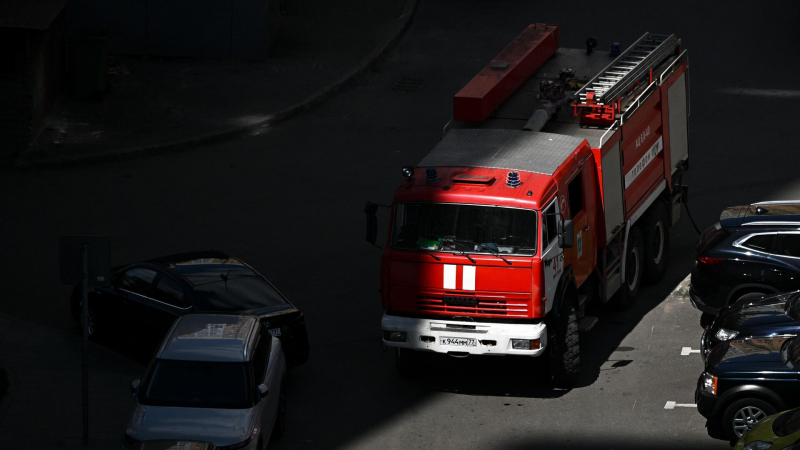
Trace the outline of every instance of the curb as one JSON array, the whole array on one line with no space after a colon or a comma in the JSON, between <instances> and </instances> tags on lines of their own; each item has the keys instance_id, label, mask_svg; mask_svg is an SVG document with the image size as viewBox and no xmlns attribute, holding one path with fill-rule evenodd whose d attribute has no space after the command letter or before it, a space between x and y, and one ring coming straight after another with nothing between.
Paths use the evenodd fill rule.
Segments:
<instances>
[{"instance_id":1,"label":"curb","mask_svg":"<svg viewBox=\"0 0 800 450\"><path fill-rule=\"evenodd\" d=\"M26 162L17 157L12 164L12 170L21 171L42 168L65 167L81 165L88 163L100 163L183 151L199 145L214 143L235 138L284 121L301 113L330 97L356 77L370 68L396 44L410 25L416 12L419 0L406 0L402 13L398 18L398 22L391 31L386 33L383 39L362 60L328 84L302 99L276 112L269 114L257 123L231 130L200 135L192 138L109 153L79 156L71 158L54 158Z\"/></svg>"}]
</instances>

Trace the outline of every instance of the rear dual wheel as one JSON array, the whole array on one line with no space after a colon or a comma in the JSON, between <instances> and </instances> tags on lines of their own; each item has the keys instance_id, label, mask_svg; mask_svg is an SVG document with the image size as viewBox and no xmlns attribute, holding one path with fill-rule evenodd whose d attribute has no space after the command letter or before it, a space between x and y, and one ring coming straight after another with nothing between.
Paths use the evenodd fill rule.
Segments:
<instances>
[{"instance_id":1,"label":"rear dual wheel","mask_svg":"<svg viewBox=\"0 0 800 450\"><path fill-rule=\"evenodd\" d=\"M638 227L632 227L629 232L626 257L624 262L625 266L625 280L619 290L609 302L609 304L613 309L620 310L625 310L631 307L634 303L640 287L643 276L644 247L642 234Z\"/></svg>"},{"instance_id":2,"label":"rear dual wheel","mask_svg":"<svg viewBox=\"0 0 800 450\"><path fill-rule=\"evenodd\" d=\"M666 271L669 252L669 224L672 222L669 220L667 208L664 202L657 200L643 216L640 225L643 241L643 274L646 281L653 283L660 281L663 277Z\"/></svg>"}]
</instances>

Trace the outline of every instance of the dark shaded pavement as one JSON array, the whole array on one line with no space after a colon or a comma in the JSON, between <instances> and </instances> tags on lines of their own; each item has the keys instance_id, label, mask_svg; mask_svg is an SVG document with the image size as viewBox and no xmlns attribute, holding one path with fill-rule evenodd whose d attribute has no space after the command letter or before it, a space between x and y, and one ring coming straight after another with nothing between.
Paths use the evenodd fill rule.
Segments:
<instances>
[{"instance_id":1,"label":"dark shaded pavement","mask_svg":"<svg viewBox=\"0 0 800 450\"><path fill-rule=\"evenodd\" d=\"M114 263L203 248L220 248L253 264L307 314L312 346L311 362L292 373L288 433L275 449L350 448L593 448L728 448L726 442L709 438L703 418L692 408L663 409L666 402L692 403L694 384L703 367L697 355L680 357L681 346L699 346L699 315L681 295L670 295L692 268L696 235L686 217L672 231L671 267L661 284L642 288L638 305L622 314L601 313L597 328L582 336L583 374L578 387L570 391L550 391L526 365L509 360L442 361L429 380L405 381L396 376L391 355L379 350L379 250L363 242L364 201L389 202L400 179L400 166L415 163L439 140L442 126L451 118L452 95L531 21L560 24L561 47L582 47L587 35L597 36L600 50L616 39L625 45L646 31L676 33L690 50L692 115L690 122L691 167L689 175L692 214L701 228L712 225L725 205L800 196L793 117L798 95L791 78L800 64L793 56L798 8L793 2L774 9L751 3L656 4L632 9L581 1L570 6L524 2L422 1L412 28L385 61L341 93L310 112L255 136L174 155L62 170L3 174L0 233L8 238L0 271L10 278L2 311L58 328L74 330L68 318L68 289L58 285L57 235L72 233L109 233L112 237ZM425 79L414 94L390 90L403 77ZM748 90L764 88L778 93L769 95Z\"/></svg>"}]
</instances>

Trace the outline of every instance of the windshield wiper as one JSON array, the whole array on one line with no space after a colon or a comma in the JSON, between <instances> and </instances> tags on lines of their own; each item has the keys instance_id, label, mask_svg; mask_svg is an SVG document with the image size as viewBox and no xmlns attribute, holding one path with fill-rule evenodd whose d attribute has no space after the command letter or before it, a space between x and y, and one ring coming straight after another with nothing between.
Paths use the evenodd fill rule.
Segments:
<instances>
[{"instance_id":1,"label":"windshield wiper","mask_svg":"<svg viewBox=\"0 0 800 450\"><path fill-rule=\"evenodd\" d=\"M421 250L428 254L432 257L437 261L441 261L441 258L435 255L432 250L424 249L426 248L422 248L419 250Z\"/></svg>"},{"instance_id":2,"label":"windshield wiper","mask_svg":"<svg viewBox=\"0 0 800 450\"><path fill-rule=\"evenodd\" d=\"M473 259L466 251L455 248L454 250L459 254L464 256L468 259L474 264L476 264L476 260ZM448 239L446 240L452 242L454 246L456 246L460 244L463 245L470 245L465 242L470 242L471 245L472 243L470 241L462 241L465 243L461 243L457 240L453 238L454 239ZM445 239L443 239L444 243Z\"/></svg>"},{"instance_id":3,"label":"windshield wiper","mask_svg":"<svg viewBox=\"0 0 800 450\"><path fill-rule=\"evenodd\" d=\"M512 263L504 257L497 251L485 245L481 244L479 249L483 250L485 249L487 250L493 255L501 259L509 265L512 265Z\"/></svg>"}]
</instances>

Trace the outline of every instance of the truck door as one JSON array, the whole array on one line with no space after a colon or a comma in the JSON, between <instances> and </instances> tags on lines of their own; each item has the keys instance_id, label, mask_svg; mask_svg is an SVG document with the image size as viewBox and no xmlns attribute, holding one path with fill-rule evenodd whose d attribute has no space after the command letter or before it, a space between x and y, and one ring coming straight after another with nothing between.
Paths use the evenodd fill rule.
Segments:
<instances>
[{"instance_id":1,"label":"truck door","mask_svg":"<svg viewBox=\"0 0 800 450\"><path fill-rule=\"evenodd\" d=\"M564 259L563 250L558 246L557 231L558 203L555 198L545 209L542 215L541 226L541 231L542 262L544 269L544 293L546 300L545 312L549 312L555 299L556 291L560 276L563 271L563 261Z\"/></svg>"},{"instance_id":2,"label":"truck door","mask_svg":"<svg viewBox=\"0 0 800 450\"><path fill-rule=\"evenodd\" d=\"M591 159L587 159L572 180L568 184L567 201L569 217L573 220L574 234L574 244L571 257L573 272L576 280L577 286L581 286L586 279L591 275L596 257L596 244L594 223L595 217L594 170L592 166Z\"/></svg>"}]
</instances>

